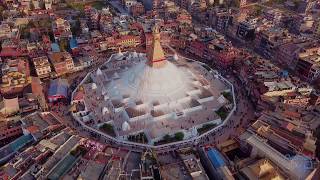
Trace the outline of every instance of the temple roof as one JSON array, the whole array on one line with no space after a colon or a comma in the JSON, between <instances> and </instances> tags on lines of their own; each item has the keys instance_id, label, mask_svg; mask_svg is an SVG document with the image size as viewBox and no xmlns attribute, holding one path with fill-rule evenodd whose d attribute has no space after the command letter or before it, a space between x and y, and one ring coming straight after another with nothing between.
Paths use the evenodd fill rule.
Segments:
<instances>
[{"instance_id":1,"label":"temple roof","mask_svg":"<svg viewBox=\"0 0 320 180\"><path fill-rule=\"evenodd\" d=\"M162 67L165 65L166 61L166 59L162 48L160 42L160 34L159 29L157 25L155 25L153 29L153 39L152 46L148 54L149 65L153 67L158 67L156 68Z\"/></svg>"}]
</instances>

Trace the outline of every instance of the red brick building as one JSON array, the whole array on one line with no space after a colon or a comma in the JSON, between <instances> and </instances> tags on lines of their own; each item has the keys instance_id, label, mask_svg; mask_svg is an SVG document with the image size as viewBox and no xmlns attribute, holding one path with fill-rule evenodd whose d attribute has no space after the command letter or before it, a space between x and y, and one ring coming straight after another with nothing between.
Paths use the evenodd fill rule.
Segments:
<instances>
[{"instance_id":1,"label":"red brick building","mask_svg":"<svg viewBox=\"0 0 320 180\"><path fill-rule=\"evenodd\" d=\"M145 9L142 3L140 2L135 3L137 4L132 5L130 10L133 17L136 17L141 15L145 13Z\"/></svg>"},{"instance_id":2,"label":"red brick building","mask_svg":"<svg viewBox=\"0 0 320 180\"><path fill-rule=\"evenodd\" d=\"M208 42L196 40L195 41L191 41L187 47L187 51L190 53L206 60L213 60L214 62L215 63L224 67L228 66L233 64L240 51L227 44L216 42Z\"/></svg>"}]
</instances>

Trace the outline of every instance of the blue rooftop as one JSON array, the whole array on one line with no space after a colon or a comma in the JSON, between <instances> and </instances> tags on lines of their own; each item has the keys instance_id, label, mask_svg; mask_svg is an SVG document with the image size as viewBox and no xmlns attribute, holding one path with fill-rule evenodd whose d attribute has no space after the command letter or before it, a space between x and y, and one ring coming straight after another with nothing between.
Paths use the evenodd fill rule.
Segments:
<instances>
[{"instance_id":1,"label":"blue rooftop","mask_svg":"<svg viewBox=\"0 0 320 180\"><path fill-rule=\"evenodd\" d=\"M60 52L60 48L58 44L56 43L52 43L51 46L52 51L55 52Z\"/></svg>"},{"instance_id":2,"label":"blue rooftop","mask_svg":"<svg viewBox=\"0 0 320 180\"><path fill-rule=\"evenodd\" d=\"M11 144L10 142L10 147L11 147L13 151L17 151L27 144L28 143L32 141L33 139L32 135L30 134L26 135L25 135L18 138L14 141Z\"/></svg>"},{"instance_id":3,"label":"blue rooftop","mask_svg":"<svg viewBox=\"0 0 320 180\"><path fill-rule=\"evenodd\" d=\"M18 138L9 144L1 148L0 149L0 163L2 163L6 161L12 156L20 149L22 148L27 144L33 141L33 138L31 134L27 135L24 135Z\"/></svg>"},{"instance_id":4,"label":"blue rooftop","mask_svg":"<svg viewBox=\"0 0 320 180\"><path fill-rule=\"evenodd\" d=\"M69 85L66 79L62 79L58 78L60 79L55 79L50 82L50 88L49 86L48 96L62 96L67 97L68 95L68 89Z\"/></svg>"},{"instance_id":5,"label":"blue rooftop","mask_svg":"<svg viewBox=\"0 0 320 180\"><path fill-rule=\"evenodd\" d=\"M215 168L219 168L226 165L225 164L225 163L220 153L215 149L210 149L207 153L208 156L211 162Z\"/></svg>"},{"instance_id":6,"label":"blue rooftop","mask_svg":"<svg viewBox=\"0 0 320 180\"><path fill-rule=\"evenodd\" d=\"M289 76L289 72L286 70L284 70L280 72L281 77L287 78Z\"/></svg>"},{"instance_id":7,"label":"blue rooftop","mask_svg":"<svg viewBox=\"0 0 320 180\"><path fill-rule=\"evenodd\" d=\"M71 49L74 49L78 47L78 44L76 39L75 38L71 38L69 44Z\"/></svg>"}]
</instances>

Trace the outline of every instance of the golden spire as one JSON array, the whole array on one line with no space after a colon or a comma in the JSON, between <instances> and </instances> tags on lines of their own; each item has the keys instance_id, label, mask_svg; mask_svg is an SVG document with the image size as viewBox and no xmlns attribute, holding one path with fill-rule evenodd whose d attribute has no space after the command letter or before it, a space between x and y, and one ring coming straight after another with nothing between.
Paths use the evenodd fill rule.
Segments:
<instances>
[{"instance_id":1,"label":"golden spire","mask_svg":"<svg viewBox=\"0 0 320 180\"><path fill-rule=\"evenodd\" d=\"M148 64L152 67L159 68L163 67L166 63L166 59L162 48L160 42L160 33L159 28L157 24L155 24L155 26L153 28L153 33L152 31L153 36L153 40L151 48L149 52L148 53Z\"/></svg>"}]
</instances>

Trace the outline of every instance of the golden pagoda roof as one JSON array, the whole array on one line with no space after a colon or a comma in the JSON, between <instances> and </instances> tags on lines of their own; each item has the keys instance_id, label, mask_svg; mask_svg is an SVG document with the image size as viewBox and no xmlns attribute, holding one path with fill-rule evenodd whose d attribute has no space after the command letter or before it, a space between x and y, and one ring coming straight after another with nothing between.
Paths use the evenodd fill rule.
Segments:
<instances>
[{"instance_id":1,"label":"golden pagoda roof","mask_svg":"<svg viewBox=\"0 0 320 180\"><path fill-rule=\"evenodd\" d=\"M149 52L148 53L148 58L149 62L148 62L150 66L155 67L157 68L162 67L166 64L166 59L163 50L161 46L160 39L160 35L159 28L156 24L153 29L153 40L151 48Z\"/></svg>"}]
</instances>

